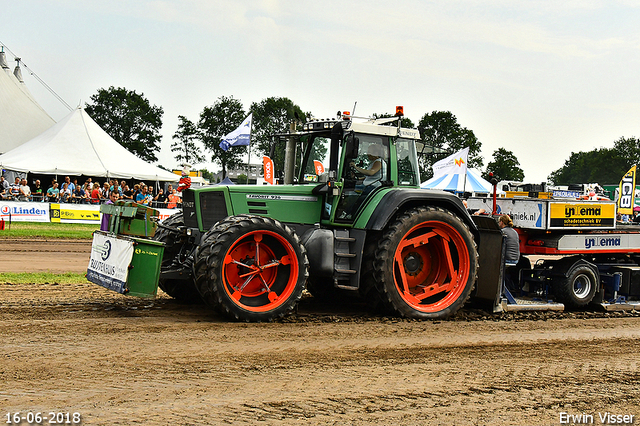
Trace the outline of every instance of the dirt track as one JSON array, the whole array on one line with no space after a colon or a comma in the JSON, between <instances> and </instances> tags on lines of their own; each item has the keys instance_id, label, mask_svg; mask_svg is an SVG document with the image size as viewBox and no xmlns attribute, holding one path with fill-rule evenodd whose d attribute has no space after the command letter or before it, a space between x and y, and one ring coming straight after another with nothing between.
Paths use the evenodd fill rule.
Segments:
<instances>
[{"instance_id":1,"label":"dirt track","mask_svg":"<svg viewBox=\"0 0 640 426\"><path fill-rule=\"evenodd\" d=\"M0 282L0 414L6 423L6 412L81 412L83 424L120 425L210 424L451 425L560 425L561 413L594 415L594 424L601 424L598 413L634 415L634 424L640 424L640 316L636 313L519 314L493 317L469 308L453 321L421 322L371 316L359 306L332 308L305 297L297 315L273 324L230 323L203 307L179 304L162 294L154 301L124 297L89 283L66 285L17 285ZM7 246L0 240L0 257Z\"/></svg>"}]
</instances>

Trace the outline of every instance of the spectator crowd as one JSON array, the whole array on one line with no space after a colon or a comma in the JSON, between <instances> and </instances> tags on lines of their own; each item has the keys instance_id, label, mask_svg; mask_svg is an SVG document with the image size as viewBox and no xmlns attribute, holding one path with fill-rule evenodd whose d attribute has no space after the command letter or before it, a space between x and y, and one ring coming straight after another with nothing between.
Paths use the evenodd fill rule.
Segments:
<instances>
[{"instance_id":1,"label":"spectator crowd","mask_svg":"<svg viewBox=\"0 0 640 426\"><path fill-rule=\"evenodd\" d=\"M72 180L67 175L61 185L55 179L51 180L51 185L45 190L40 181L35 179L32 186L28 185L27 179L16 177L13 183L7 182L4 176L0 176L0 200L31 202L29 201L60 203L89 204L103 204L109 200L111 192L115 191L118 195L117 200L128 200L154 208L174 208L181 207L182 200L178 191L169 183L166 193L161 187L154 194L154 187L141 182L134 184L131 188L125 180L111 179L102 183L92 181L89 177L84 184L79 184L76 178Z\"/></svg>"}]
</instances>

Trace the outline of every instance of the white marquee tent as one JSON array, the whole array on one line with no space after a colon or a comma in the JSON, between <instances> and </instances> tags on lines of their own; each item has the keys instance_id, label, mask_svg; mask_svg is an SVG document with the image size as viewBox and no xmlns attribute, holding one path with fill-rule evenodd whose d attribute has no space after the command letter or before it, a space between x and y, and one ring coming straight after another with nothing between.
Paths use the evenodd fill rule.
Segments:
<instances>
[{"instance_id":1,"label":"white marquee tent","mask_svg":"<svg viewBox=\"0 0 640 426\"><path fill-rule=\"evenodd\" d=\"M40 134L56 123L35 100L24 83L19 65L18 64L12 74L6 61L6 55L4 51L0 51L0 98L0 153L5 153Z\"/></svg>"},{"instance_id":2,"label":"white marquee tent","mask_svg":"<svg viewBox=\"0 0 640 426\"><path fill-rule=\"evenodd\" d=\"M146 162L134 155L112 138L81 108L77 108L59 122L41 134L8 152L0 155L0 166L5 169L20 172L29 172L37 174L61 174L136 179L155 181L178 181L180 177Z\"/></svg>"},{"instance_id":3,"label":"white marquee tent","mask_svg":"<svg viewBox=\"0 0 640 426\"><path fill-rule=\"evenodd\" d=\"M438 189L455 192L488 193L493 193L493 186L487 181L480 176L480 172L474 169L467 168L464 174L458 174L452 173L434 177L429 180L422 183L421 186L422 189Z\"/></svg>"}]
</instances>

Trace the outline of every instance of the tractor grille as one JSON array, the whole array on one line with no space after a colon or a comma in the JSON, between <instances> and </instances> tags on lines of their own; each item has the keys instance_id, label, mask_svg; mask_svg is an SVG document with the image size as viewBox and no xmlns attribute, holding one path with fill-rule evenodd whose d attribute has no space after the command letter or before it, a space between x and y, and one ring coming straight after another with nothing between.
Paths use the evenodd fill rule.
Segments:
<instances>
[{"instance_id":1,"label":"tractor grille","mask_svg":"<svg viewBox=\"0 0 640 426\"><path fill-rule=\"evenodd\" d=\"M210 191L200 193L200 206L202 214L202 219L204 230L210 229L214 224L228 216L224 195L223 191Z\"/></svg>"},{"instance_id":2,"label":"tractor grille","mask_svg":"<svg viewBox=\"0 0 640 426\"><path fill-rule=\"evenodd\" d=\"M182 205L185 225L190 228L198 228L197 217L195 211L195 200L193 191L188 189L183 192L183 201Z\"/></svg>"}]
</instances>

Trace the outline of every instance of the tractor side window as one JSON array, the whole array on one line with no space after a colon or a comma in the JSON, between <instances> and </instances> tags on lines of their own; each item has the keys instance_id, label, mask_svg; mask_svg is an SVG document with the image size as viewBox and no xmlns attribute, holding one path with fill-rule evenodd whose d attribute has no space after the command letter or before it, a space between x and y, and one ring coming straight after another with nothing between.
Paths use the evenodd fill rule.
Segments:
<instances>
[{"instance_id":1,"label":"tractor side window","mask_svg":"<svg viewBox=\"0 0 640 426\"><path fill-rule=\"evenodd\" d=\"M398 162L398 184L401 186L414 186L419 185L419 172L417 156L414 141L407 139L398 138L396 142L396 147Z\"/></svg>"}]
</instances>

